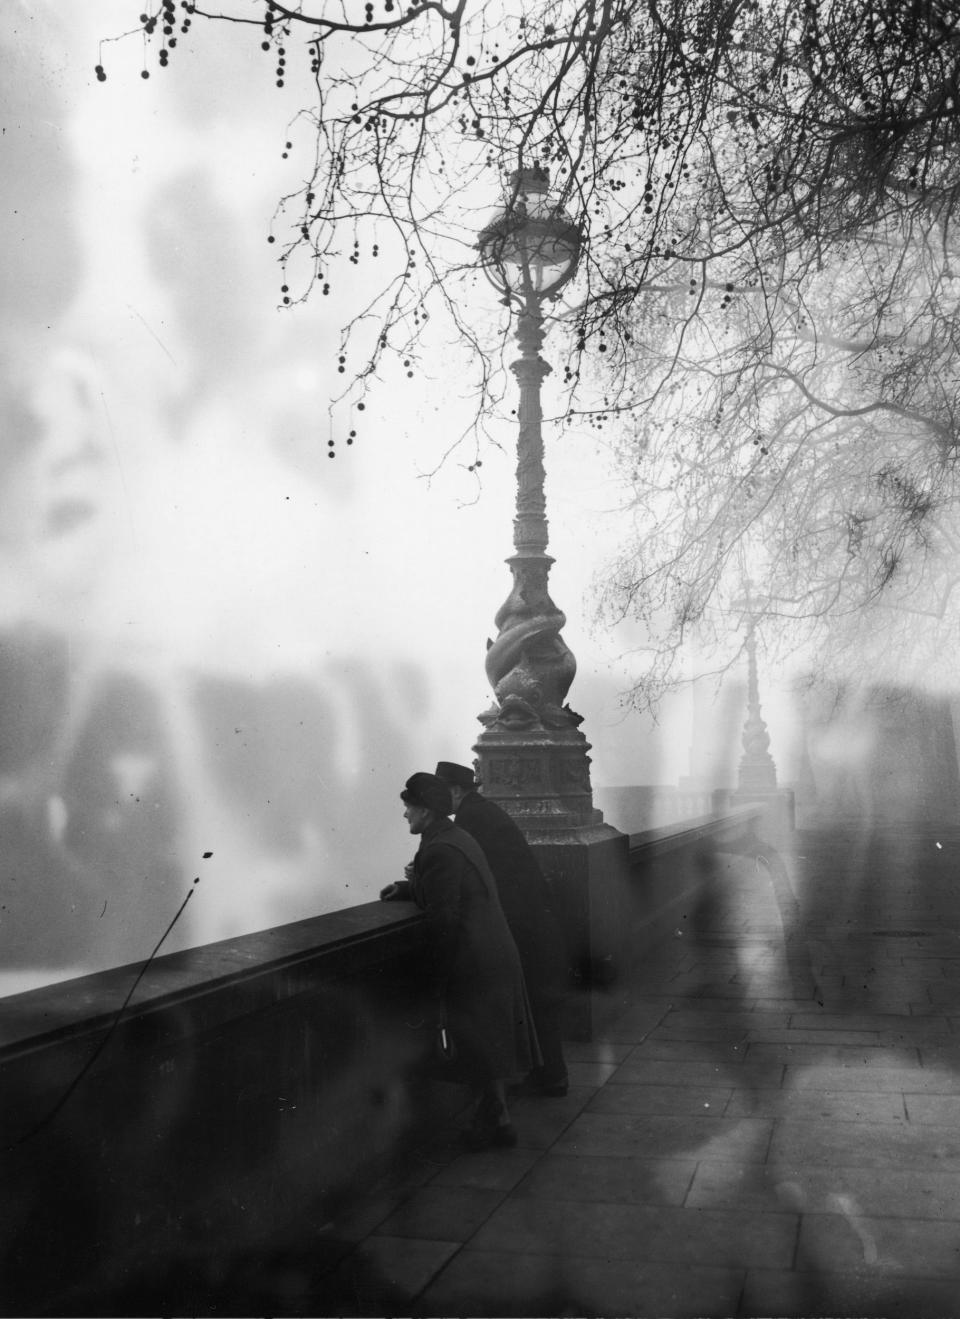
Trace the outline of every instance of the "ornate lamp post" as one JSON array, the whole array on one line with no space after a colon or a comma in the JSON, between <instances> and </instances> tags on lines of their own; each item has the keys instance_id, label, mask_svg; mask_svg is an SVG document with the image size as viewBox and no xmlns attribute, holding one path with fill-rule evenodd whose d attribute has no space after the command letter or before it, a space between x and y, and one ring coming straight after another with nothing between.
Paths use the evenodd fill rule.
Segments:
<instances>
[{"instance_id":1,"label":"ornate lamp post","mask_svg":"<svg viewBox=\"0 0 960 1319\"><path fill-rule=\"evenodd\" d=\"M544 334L544 303L557 297L576 270L582 242L580 229L550 196L547 172L535 166L511 173L503 208L478 236L481 266L507 306L518 308L517 338L522 355L511 365L520 389L516 513L514 524L514 553L508 561L513 577L513 589L495 617L498 636L487 644L486 671L497 701L479 720L485 726L475 747L485 794L501 802L529 831L576 828L600 819L593 809L586 741L578 726L583 720L563 703L576 671L576 660L560 635L567 619L549 597L548 574L554 560L547 554L548 536L540 387L551 368L540 355Z\"/></svg>"},{"instance_id":2,"label":"ornate lamp post","mask_svg":"<svg viewBox=\"0 0 960 1319\"><path fill-rule=\"evenodd\" d=\"M777 791L777 777L775 764L769 750L771 739L761 712L758 677L756 643L756 615L751 612L748 616L745 643L748 667L747 704L747 715L741 738L743 753L739 768L739 795L759 794L763 795Z\"/></svg>"},{"instance_id":3,"label":"ornate lamp post","mask_svg":"<svg viewBox=\"0 0 960 1319\"><path fill-rule=\"evenodd\" d=\"M744 612L746 626L745 645L747 660L747 713L741 737L743 752L739 766L738 787L733 796L734 802L763 802L765 807L765 829L770 839L782 846L787 842L795 827L794 793L790 790L778 788L776 765L769 750L771 739L761 712L757 659L756 632L758 614L751 597L751 586L747 582L744 599L736 603Z\"/></svg>"},{"instance_id":4,"label":"ornate lamp post","mask_svg":"<svg viewBox=\"0 0 960 1319\"><path fill-rule=\"evenodd\" d=\"M737 795L742 798L754 793L764 795L777 792L777 768L770 753L770 734L766 728L766 721L760 711L760 683L757 676L757 612L754 608L750 584L746 581L742 600L737 600L736 604L744 613L746 628L743 647L746 651L746 719L740 740L744 753L741 758Z\"/></svg>"}]
</instances>

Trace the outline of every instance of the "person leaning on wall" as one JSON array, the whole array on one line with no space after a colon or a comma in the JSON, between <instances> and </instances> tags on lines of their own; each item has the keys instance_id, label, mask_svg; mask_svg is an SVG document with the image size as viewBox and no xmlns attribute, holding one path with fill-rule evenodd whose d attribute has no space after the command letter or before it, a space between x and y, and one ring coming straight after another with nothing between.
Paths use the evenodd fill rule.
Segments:
<instances>
[{"instance_id":1,"label":"person leaning on wall","mask_svg":"<svg viewBox=\"0 0 960 1319\"><path fill-rule=\"evenodd\" d=\"M409 778L401 795L410 832L421 837L417 853L407 871L410 879L386 886L380 895L384 901L411 897L426 914L431 962L441 1018L457 1051L457 1078L469 1084L477 1100L472 1125L464 1137L472 1148L514 1145L517 1138L507 1107L506 1085L538 1066L541 1060L519 957L498 898L495 880L477 842L447 818L454 808L449 787L435 775L419 772Z\"/></svg>"},{"instance_id":2,"label":"person leaning on wall","mask_svg":"<svg viewBox=\"0 0 960 1319\"><path fill-rule=\"evenodd\" d=\"M527 1077L526 1090L557 1097L567 1094L568 1076L562 1045L562 1010L569 976L568 959L561 929L552 909L549 888L532 849L513 818L497 804L481 796L473 770L452 762L439 762L435 774L449 785L453 799L455 824L478 841L496 881L498 896L519 953L544 1063Z\"/></svg>"}]
</instances>

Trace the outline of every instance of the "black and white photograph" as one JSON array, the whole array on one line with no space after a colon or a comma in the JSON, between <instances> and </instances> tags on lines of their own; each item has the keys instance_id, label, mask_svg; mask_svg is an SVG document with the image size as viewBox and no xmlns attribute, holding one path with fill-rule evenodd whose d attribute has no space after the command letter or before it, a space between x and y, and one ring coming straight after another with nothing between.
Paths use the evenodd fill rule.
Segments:
<instances>
[{"instance_id":1,"label":"black and white photograph","mask_svg":"<svg viewBox=\"0 0 960 1319\"><path fill-rule=\"evenodd\" d=\"M5 0L0 27L0 1311L12 1319L351 1317L622 1319L960 1319L960 5L946 0Z\"/></svg>"}]
</instances>

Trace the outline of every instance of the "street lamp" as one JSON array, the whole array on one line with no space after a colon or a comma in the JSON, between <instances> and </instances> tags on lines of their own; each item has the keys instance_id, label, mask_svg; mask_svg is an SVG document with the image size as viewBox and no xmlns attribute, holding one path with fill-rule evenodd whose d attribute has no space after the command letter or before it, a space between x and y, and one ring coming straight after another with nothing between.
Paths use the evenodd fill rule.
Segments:
<instances>
[{"instance_id":1,"label":"street lamp","mask_svg":"<svg viewBox=\"0 0 960 1319\"><path fill-rule=\"evenodd\" d=\"M734 603L742 611L746 625L745 648L747 659L747 715L742 734L743 755L740 762L738 796L744 799L752 794L766 795L777 791L776 767L769 750L771 740L761 713L757 661L756 634L758 610L751 593L751 582L746 582L744 598Z\"/></svg>"},{"instance_id":2,"label":"street lamp","mask_svg":"<svg viewBox=\"0 0 960 1319\"><path fill-rule=\"evenodd\" d=\"M554 560L548 555L540 387L551 368L541 357L545 301L554 300L576 271L583 239L579 227L550 195L547 171L535 166L511 173L502 208L477 237L482 267L506 305L517 308L521 357L510 366L519 383L517 492L513 556L507 560L514 578L511 593L495 617L498 634L488 645L485 668L497 701L479 720L484 726L475 749L486 795L499 801L532 830L571 828L596 823L600 817L593 809L586 741L578 726L583 719L563 703L576 671L576 661L560 634L567 619L549 597L548 574Z\"/></svg>"},{"instance_id":3,"label":"street lamp","mask_svg":"<svg viewBox=\"0 0 960 1319\"><path fill-rule=\"evenodd\" d=\"M795 800L793 790L778 788L776 765L769 750L771 739L761 712L757 658L756 632L763 605L753 596L751 583L746 581L744 598L733 603L741 611L746 630L744 644L747 660L747 714L741 737L743 752L739 767L738 786L731 799L735 803L762 803L764 812L760 829L765 841L780 849L789 846L795 827Z\"/></svg>"}]
</instances>

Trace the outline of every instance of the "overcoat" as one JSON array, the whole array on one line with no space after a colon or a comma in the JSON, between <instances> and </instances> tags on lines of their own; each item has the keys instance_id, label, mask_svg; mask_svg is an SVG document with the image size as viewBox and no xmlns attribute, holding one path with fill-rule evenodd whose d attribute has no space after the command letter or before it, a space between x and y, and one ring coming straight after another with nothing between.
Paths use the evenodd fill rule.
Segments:
<instances>
[{"instance_id":1,"label":"overcoat","mask_svg":"<svg viewBox=\"0 0 960 1319\"><path fill-rule=\"evenodd\" d=\"M528 987L537 1010L537 1000L554 1001L564 997L568 979L568 959L560 927L552 909L549 889L533 851L516 822L505 810L476 791L469 791L463 796L455 815L455 823L479 844L494 876L501 905L519 952Z\"/></svg>"},{"instance_id":2,"label":"overcoat","mask_svg":"<svg viewBox=\"0 0 960 1319\"><path fill-rule=\"evenodd\" d=\"M445 818L432 823L423 833L414 859L411 883L412 897L426 914L435 981L445 1007L447 1027L456 1046L462 1068L479 1081L522 1076L541 1061L518 953L497 896L496 884L478 843Z\"/></svg>"}]
</instances>

